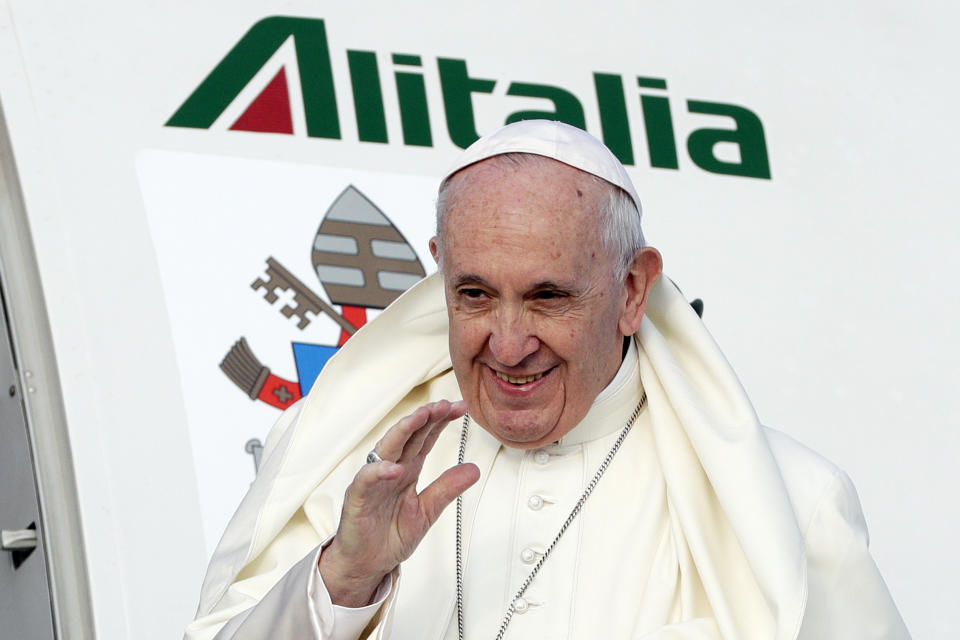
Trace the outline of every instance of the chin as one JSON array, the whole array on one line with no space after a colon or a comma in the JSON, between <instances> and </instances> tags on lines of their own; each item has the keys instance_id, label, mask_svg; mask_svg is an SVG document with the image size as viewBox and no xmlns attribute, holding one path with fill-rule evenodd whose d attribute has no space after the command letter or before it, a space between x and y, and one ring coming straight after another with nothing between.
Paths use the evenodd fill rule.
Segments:
<instances>
[{"instance_id":1,"label":"chin","mask_svg":"<svg viewBox=\"0 0 960 640\"><path fill-rule=\"evenodd\" d=\"M485 418L481 426L504 445L520 449L528 449L540 447L560 439L565 433L560 430L555 422L544 424L540 421L525 419L523 415L495 417L489 420L485 414L481 414Z\"/></svg>"}]
</instances>

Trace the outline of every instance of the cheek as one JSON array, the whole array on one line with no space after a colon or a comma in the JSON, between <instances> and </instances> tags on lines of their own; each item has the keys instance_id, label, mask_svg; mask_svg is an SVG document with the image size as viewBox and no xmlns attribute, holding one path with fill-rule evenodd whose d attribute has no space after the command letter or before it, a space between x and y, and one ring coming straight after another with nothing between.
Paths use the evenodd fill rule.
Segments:
<instances>
[{"instance_id":1,"label":"cheek","mask_svg":"<svg viewBox=\"0 0 960 640\"><path fill-rule=\"evenodd\" d=\"M479 327L467 320L461 319L451 319L450 336L450 352L455 364L463 364L476 356L482 349L484 339Z\"/></svg>"},{"instance_id":2,"label":"cheek","mask_svg":"<svg viewBox=\"0 0 960 640\"><path fill-rule=\"evenodd\" d=\"M594 316L572 327L568 327L563 334L567 354L566 358L575 361L573 368L582 372L586 371L592 374L598 370L603 369L606 361L605 356L614 349L611 345L618 342L617 337L618 333L610 330L613 324L607 316Z\"/></svg>"}]
</instances>

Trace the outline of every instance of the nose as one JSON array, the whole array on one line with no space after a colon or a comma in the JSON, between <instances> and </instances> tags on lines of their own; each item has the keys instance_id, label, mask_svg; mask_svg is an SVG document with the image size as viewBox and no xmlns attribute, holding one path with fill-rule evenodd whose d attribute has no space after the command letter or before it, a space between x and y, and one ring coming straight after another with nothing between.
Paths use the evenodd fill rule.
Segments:
<instances>
[{"instance_id":1,"label":"nose","mask_svg":"<svg viewBox=\"0 0 960 640\"><path fill-rule=\"evenodd\" d=\"M528 356L539 350L540 342L532 328L528 318L520 311L514 311L506 309L500 309L494 319L489 338L489 349L498 362L508 367L518 366Z\"/></svg>"}]
</instances>

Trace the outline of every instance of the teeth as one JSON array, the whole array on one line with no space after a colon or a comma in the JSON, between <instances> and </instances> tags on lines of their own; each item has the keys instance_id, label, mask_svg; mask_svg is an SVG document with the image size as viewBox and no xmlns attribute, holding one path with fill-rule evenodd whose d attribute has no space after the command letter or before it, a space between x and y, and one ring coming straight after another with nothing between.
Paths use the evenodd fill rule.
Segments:
<instances>
[{"instance_id":1,"label":"teeth","mask_svg":"<svg viewBox=\"0 0 960 640\"><path fill-rule=\"evenodd\" d=\"M495 371L495 374L501 379L515 385L525 384L542 378L544 374L540 373L528 376L520 377L514 377L506 375L500 372Z\"/></svg>"}]
</instances>

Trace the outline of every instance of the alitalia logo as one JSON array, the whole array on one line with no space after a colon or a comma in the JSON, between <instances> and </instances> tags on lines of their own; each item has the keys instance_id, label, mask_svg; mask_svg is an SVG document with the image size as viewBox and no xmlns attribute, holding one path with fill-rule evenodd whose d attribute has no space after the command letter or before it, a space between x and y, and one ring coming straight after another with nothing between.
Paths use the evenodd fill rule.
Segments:
<instances>
[{"instance_id":1,"label":"alitalia logo","mask_svg":"<svg viewBox=\"0 0 960 640\"><path fill-rule=\"evenodd\" d=\"M647 164L660 169L678 169L681 138L675 129L666 79L599 72L592 73L593 95L580 96L553 84L493 79L471 75L465 59L438 57L436 61L446 128L450 141L463 149L477 139L475 100L500 101L482 106L503 109L504 123L533 118L555 119L586 129L585 105L596 106L601 126L600 136L625 165ZM207 129L216 121L286 42L293 41L299 92L307 137L342 140L333 66L323 19L277 16L260 20L246 33L168 120L165 126ZM398 108L402 142L407 146L434 147L429 108L423 66L428 63L419 54L393 53L389 56L397 95L396 106L385 103L381 82L384 55L368 49L345 50L358 138L362 142L389 143L386 108ZM716 126L697 128L686 134L686 151L693 163L707 172L767 179L771 177L764 131L760 118L745 106L687 98L685 109ZM291 100L286 69L282 67L232 124L229 129L287 134L294 133ZM540 98L553 110L511 110L511 97ZM628 112L638 108L646 140L645 151L634 143ZM718 144L738 149L739 157L718 153ZM500 82L507 85L504 97L491 95Z\"/></svg>"}]
</instances>

